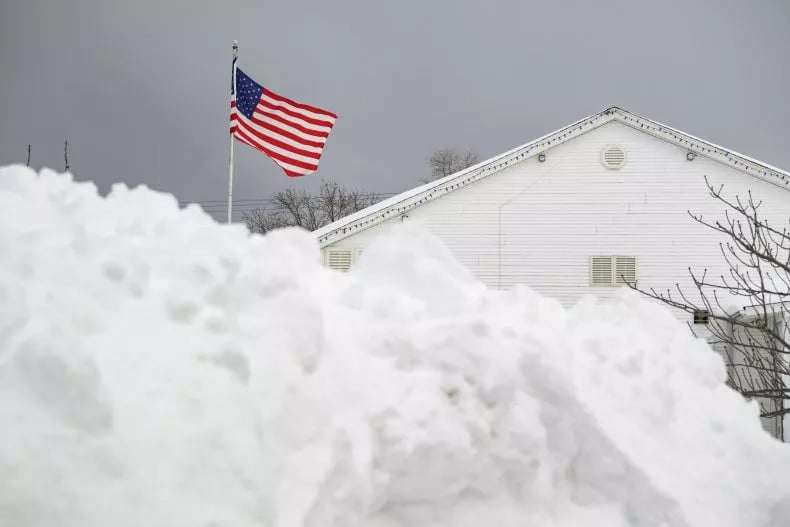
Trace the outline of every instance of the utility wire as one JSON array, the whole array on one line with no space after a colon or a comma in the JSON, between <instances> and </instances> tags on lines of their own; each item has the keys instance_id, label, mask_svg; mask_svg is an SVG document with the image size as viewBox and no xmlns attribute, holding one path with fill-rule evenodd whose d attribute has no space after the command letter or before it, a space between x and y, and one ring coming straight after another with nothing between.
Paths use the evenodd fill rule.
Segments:
<instances>
[{"instance_id":1,"label":"utility wire","mask_svg":"<svg viewBox=\"0 0 790 527\"><path fill-rule=\"evenodd\" d=\"M247 199L239 199L231 201L235 210L237 207L241 210L253 210L261 208L266 208L269 210L287 210L275 198L249 198ZM179 202L180 206L185 206L192 203L198 204L207 212L215 212L226 211L228 206L226 200L203 200L197 201L181 200ZM362 196L379 201L392 197L396 193L373 193ZM319 196L310 196L305 199L313 203L320 202L323 198Z\"/></svg>"}]
</instances>

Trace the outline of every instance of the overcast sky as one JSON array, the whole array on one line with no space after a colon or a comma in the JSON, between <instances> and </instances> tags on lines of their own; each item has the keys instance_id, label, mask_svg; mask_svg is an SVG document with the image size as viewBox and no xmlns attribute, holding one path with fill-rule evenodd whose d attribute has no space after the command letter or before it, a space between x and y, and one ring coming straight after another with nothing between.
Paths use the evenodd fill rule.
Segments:
<instances>
[{"instance_id":1,"label":"overcast sky","mask_svg":"<svg viewBox=\"0 0 790 527\"><path fill-rule=\"evenodd\" d=\"M240 41L240 64L254 79L287 96L333 110L340 115L316 174L298 179L287 178L270 160L244 146L238 145L234 198L263 198L290 185L314 190L322 177L364 190L386 193L412 188L427 174L426 159L434 148L452 145L475 148L484 159L614 104L786 169L790 169L790 2L783 0L753 2L731 1L436 2L401 0L395 2L345 1L175 1L0 0L0 164L25 161L27 143L32 143L32 166L63 169L63 139L69 139L71 166L78 180L94 180L103 193L116 181L173 192L181 200L223 200L226 192L229 140L227 130L231 41Z\"/></svg>"}]
</instances>

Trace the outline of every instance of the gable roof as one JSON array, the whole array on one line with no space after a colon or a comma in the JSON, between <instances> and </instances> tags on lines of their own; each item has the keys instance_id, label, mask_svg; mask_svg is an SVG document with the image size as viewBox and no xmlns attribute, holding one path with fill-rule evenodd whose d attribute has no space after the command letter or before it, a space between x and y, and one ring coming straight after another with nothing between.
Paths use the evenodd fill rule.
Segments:
<instances>
[{"instance_id":1,"label":"gable roof","mask_svg":"<svg viewBox=\"0 0 790 527\"><path fill-rule=\"evenodd\" d=\"M682 147L689 151L715 160L790 191L790 173L765 163L620 108L613 106L534 140L455 173L399 194L345 217L314 231L322 248L387 220L404 214L414 208L487 177L513 165L612 121L617 121L636 129Z\"/></svg>"}]
</instances>

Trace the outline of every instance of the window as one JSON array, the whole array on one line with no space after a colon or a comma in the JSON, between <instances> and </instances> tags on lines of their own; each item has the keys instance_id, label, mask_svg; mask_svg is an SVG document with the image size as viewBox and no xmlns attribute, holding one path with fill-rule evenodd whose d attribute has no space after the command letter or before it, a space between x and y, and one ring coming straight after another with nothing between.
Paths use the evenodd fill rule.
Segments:
<instances>
[{"instance_id":1,"label":"window","mask_svg":"<svg viewBox=\"0 0 790 527\"><path fill-rule=\"evenodd\" d=\"M637 268L636 257L630 256L592 256L590 259L590 286L619 286L636 282Z\"/></svg>"},{"instance_id":2,"label":"window","mask_svg":"<svg viewBox=\"0 0 790 527\"><path fill-rule=\"evenodd\" d=\"M693 313L693 324L707 324L709 320L709 312L706 310L695 310Z\"/></svg>"}]
</instances>

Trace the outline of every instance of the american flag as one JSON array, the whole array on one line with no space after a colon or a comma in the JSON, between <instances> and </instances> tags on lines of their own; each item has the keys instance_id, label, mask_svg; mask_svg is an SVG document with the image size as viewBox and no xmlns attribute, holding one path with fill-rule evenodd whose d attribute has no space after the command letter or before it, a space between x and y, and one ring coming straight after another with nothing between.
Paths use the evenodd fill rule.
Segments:
<instances>
[{"instance_id":1,"label":"american flag","mask_svg":"<svg viewBox=\"0 0 790 527\"><path fill-rule=\"evenodd\" d=\"M235 78L235 89L231 100L230 133L238 140L264 153L282 168L289 177L296 177L315 172L329 134L337 118L336 114L317 107L297 102L277 94L255 82L241 70L237 68Z\"/></svg>"}]
</instances>

